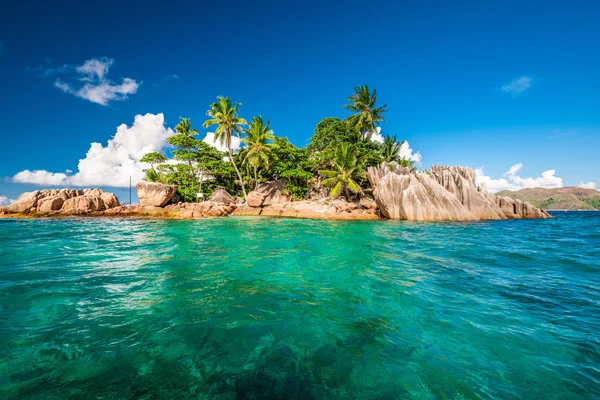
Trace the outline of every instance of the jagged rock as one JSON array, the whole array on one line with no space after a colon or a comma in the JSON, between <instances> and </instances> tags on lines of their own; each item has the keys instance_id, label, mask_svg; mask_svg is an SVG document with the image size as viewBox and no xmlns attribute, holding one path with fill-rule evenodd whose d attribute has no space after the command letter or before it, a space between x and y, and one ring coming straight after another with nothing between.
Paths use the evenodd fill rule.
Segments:
<instances>
[{"instance_id":1,"label":"jagged rock","mask_svg":"<svg viewBox=\"0 0 600 400\"><path fill-rule=\"evenodd\" d=\"M214 202L220 202L226 204L231 204L236 203L234 199L226 190L222 189L216 189L211 195L208 200Z\"/></svg>"},{"instance_id":2,"label":"jagged rock","mask_svg":"<svg viewBox=\"0 0 600 400\"><path fill-rule=\"evenodd\" d=\"M464 207L455 195L447 191L433 179L424 173L402 175L394 173L387 173L378 183L374 192L375 198L381 212L386 218L419 221L449 221L476 220L477 218Z\"/></svg>"},{"instance_id":3,"label":"jagged rock","mask_svg":"<svg viewBox=\"0 0 600 400\"><path fill-rule=\"evenodd\" d=\"M262 206L266 196L262 193L255 191L251 191L247 196L246 198L246 202L249 207L260 207Z\"/></svg>"},{"instance_id":4,"label":"jagged rock","mask_svg":"<svg viewBox=\"0 0 600 400\"><path fill-rule=\"evenodd\" d=\"M486 190L478 190L475 180L475 173L471 168L453 166L449 167L433 166L430 171L432 176L447 190L455 195L464 206L479 219L484 219L491 220L507 218L494 200L491 201L490 196Z\"/></svg>"},{"instance_id":5,"label":"jagged rock","mask_svg":"<svg viewBox=\"0 0 600 400\"><path fill-rule=\"evenodd\" d=\"M37 211L46 213L47 212L60 210L62 208L64 201L61 197L55 196L51 196L49 197L45 197L40 200L38 200L38 204Z\"/></svg>"},{"instance_id":6,"label":"jagged rock","mask_svg":"<svg viewBox=\"0 0 600 400\"><path fill-rule=\"evenodd\" d=\"M141 206L153 206L162 207L168 204L177 191L177 185L169 185L153 182L141 182L136 185L136 189Z\"/></svg>"},{"instance_id":7,"label":"jagged rock","mask_svg":"<svg viewBox=\"0 0 600 400\"><path fill-rule=\"evenodd\" d=\"M485 187L477 187L474 170L464 167L451 167L433 166L429 172L413 172L394 163L382 163L379 167L368 167L368 177L374 189L373 194L382 214L386 217L392 219L423 220L469 220L519 218L546 218L550 217L548 213L529 204L523 204L508 198L500 198L488 193Z\"/></svg>"},{"instance_id":8,"label":"jagged rock","mask_svg":"<svg viewBox=\"0 0 600 400\"><path fill-rule=\"evenodd\" d=\"M379 166L371 167L367 168L367 176L373 188L375 188L380 180L386 175L390 172L401 175L406 175L410 174L411 170L407 168L403 167L394 161L395 162L382 162Z\"/></svg>"}]
</instances>

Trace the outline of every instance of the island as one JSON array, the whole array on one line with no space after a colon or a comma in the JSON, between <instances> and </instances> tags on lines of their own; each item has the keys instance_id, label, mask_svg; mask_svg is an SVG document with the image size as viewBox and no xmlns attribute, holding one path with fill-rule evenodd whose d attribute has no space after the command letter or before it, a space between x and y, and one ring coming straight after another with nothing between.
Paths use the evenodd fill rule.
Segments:
<instances>
[{"instance_id":1,"label":"island","mask_svg":"<svg viewBox=\"0 0 600 400\"><path fill-rule=\"evenodd\" d=\"M217 148L197 139L198 132L188 118L181 118L167 142L172 147L167 153L149 152L138 160L146 165L144 180L135 186L140 202L136 205L122 205L114 194L98 189L46 189L22 194L15 203L0 209L0 217L114 216L129 217L196 218L236 216L251 216L348 220L366 220L387 219L417 221L462 221L551 218L546 211L526 201L490 194L484 186L477 186L473 169L460 166L434 166L428 170L418 170L408 151L406 142L397 140L395 135L382 135L379 124L384 121L387 105L377 106L377 92L365 85L356 87L344 106L352 115L344 119L327 117L319 122L306 147L298 149L285 137L276 137L268 121L257 115L249 123L239 115L240 104L220 95L206 112L207 118L202 127L215 127L214 137L221 147ZM234 139L244 146L234 149ZM253 188L248 194L247 187Z\"/></svg>"}]
</instances>

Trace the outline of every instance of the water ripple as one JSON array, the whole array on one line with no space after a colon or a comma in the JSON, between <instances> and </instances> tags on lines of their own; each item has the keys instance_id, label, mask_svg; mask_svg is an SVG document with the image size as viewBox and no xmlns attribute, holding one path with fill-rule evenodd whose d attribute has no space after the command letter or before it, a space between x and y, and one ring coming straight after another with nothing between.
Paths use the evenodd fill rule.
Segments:
<instances>
[{"instance_id":1,"label":"water ripple","mask_svg":"<svg viewBox=\"0 0 600 400\"><path fill-rule=\"evenodd\" d=\"M0 398L76 398L93 396L107 398L332 398L339 398L584 399L600 398L600 215L596 213L560 213L553 220L456 223L359 222L229 218L192 221L165 221L120 219L0 220Z\"/></svg>"}]
</instances>

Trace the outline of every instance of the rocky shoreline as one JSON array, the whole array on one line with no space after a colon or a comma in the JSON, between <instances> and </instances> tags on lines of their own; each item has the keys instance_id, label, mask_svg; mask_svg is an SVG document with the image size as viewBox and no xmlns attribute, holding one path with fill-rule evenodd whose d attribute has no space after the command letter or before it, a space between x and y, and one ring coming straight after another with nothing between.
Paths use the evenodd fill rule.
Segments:
<instances>
[{"instance_id":1,"label":"rocky shoreline","mask_svg":"<svg viewBox=\"0 0 600 400\"><path fill-rule=\"evenodd\" d=\"M171 219L194 219L233 216L248 216L340 220L367 220L390 219L418 221L462 221L551 218L547 212L528 203L491 194L483 187L475 185L475 172L471 168L434 166L428 171L412 171L395 163L383 163L377 167L370 167L367 172L373 191L373 198L364 196L359 200L351 202L344 199L314 198L309 200L293 201L284 193L284 185L279 181L262 184L248 195L247 202L234 198L223 189L216 190L207 201L196 203L183 203L176 200L177 186L145 182L139 183L136 188L140 201L139 205L121 205L115 195L99 189L52 189L23 193L14 204L0 208L0 218L39 218L80 216L85 217L141 217Z\"/></svg>"}]
</instances>

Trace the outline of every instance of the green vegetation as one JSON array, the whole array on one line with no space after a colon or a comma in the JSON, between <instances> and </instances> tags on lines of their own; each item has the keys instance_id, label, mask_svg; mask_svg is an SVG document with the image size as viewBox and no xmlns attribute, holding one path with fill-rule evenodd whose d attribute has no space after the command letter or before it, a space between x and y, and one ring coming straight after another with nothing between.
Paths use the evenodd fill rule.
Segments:
<instances>
[{"instance_id":1,"label":"green vegetation","mask_svg":"<svg viewBox=\"0 0 600 400\"><path fill-rule=\"evenodd\" d=\"M360 169L355 150L353 145L349 143L341 143L336 147L335 157L331 162L332 166L332 170L320 170L318 173L327 178L322 181L325 186L331 188L331 197L334 198L344 193L345 197L349 197L348 191L355 194L359 193L361 189L359 185L353 178L356 174L360 173Z\"/></svg>"},{"instance_id":2,"label":"green vegetation","mask_svg":"<svg viewBox=\"0 0 600 400\"><path fill-rule=\"evenodd\" d=\"M358 196L370 187L365 172L367 167L394 161L412 169L412 162L401 158L400 151L403 141L397 141L396 136L386 136L382 144L371 140L380 123L385 121L383 114L388 111L386 105L378 106L376 89L372 91L366 86L357 86L344 107L354 113L345 119L331 117L322 119L317 125L307 147L301 148L295 146L287 138L275 136L269 120L265 123L260 115L255 117L249 123L239 116L240 103L234 103L227 97L219 96L206 113L209 118L203 124L204 129L215 125L215 140L228 150L223 152L197 139L198 131L194 129L189 118L180 118L175 134L167 139L170 147L168 156L157 152L147 153L140 161L150 164L144 180L178 185L178 194L182 201L195 202L197 193L211 194L216 187L223 187L232 194L247 198L246 185L256 189L259 183L284 180L285 186L284 192L297 201L308 197L311 189L324 187L329 189L332 198ZM233 135L239 136L244 147L235 154L232 147Z\"/></svg>"}]
</instances>

